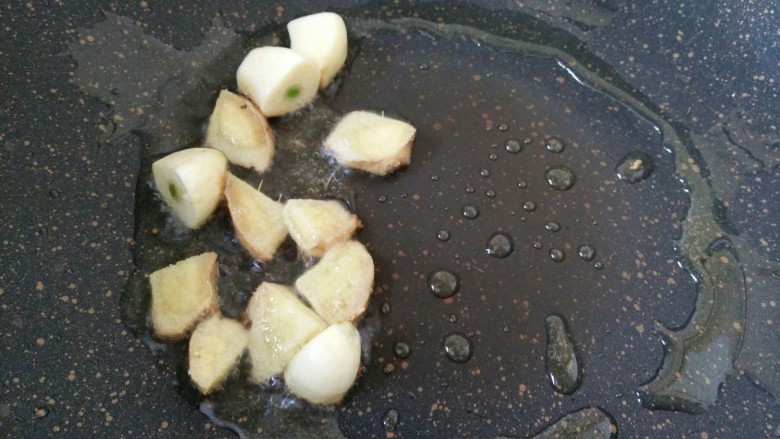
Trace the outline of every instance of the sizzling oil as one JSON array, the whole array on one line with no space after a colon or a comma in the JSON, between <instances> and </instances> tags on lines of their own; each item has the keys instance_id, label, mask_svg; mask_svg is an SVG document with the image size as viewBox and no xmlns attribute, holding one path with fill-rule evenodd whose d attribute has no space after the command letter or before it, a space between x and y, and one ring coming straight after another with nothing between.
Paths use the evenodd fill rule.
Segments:
<instances>
[{"instance_id":1,"label":"sizzling oil","mask_svg":"<svg viewBox=\"0 0 780 439\"><path fill-rule=\"evenodd\" d=\"M362 329L378 338L364 348L364 362L384 363L370 366L341 410L314 408L286 394L278 381L264 386L246 385L246 364L230 378L224 390L200 405L216 423L250 436L367 436L383 431L413 435L427 424L442 434L469 436L489 426L502 434L532 436L550 423L545 408L556 405L546 382L543 350L544 315L560 313L576 328L569 336L583 348L584 381L573 395L591 404L623 410L617 402L638 387L645 407L700 412L715 403L719 386L737 363L776 396L779 376L763 359L777 357L771 328L745 318L747 300L744 267L774 272L778 267L761 259L730 220L726 206L737 194L717 177L728 172L713 156L729 129L695 136L639 95L573 40L521 14L518 23L492 25L488 11L474 10L474 21L485 29L426 21L399 10L386 10L388 20L367 20L357 11L344 11L352 34L352 68L312 107L272 124L281 146L270 175L233 170L274 197L333 196L349 200L368 227L363 234L378 261L377 296L383 315L370 315ZM191 253L216 248L220 255L220 303L226 315L239 316L254 287L264 279L289 284L304 267L290 242L275 261L263 265L247 256L236 241L224 209L200 231L187 233L170 220L149 182L148 164L158 154L197 144L219 87L233 86L232 73L248 47L270 41L273 28L244 39L216 23L202 45L190 52L178 51L149 37L124 18L110 15L93 33L102 37L86 49L74 44L71 53L80 64L74 82L114 106L106 121L107 141L118 142L131 132L143 138L145 162L138 179L134 256L136 269L123 296L123 320L169 363L181 370L177 384L186 397L201 401L187 380L184 344L165 346L154 342L146 322L148 303L145 274ZM319 156L318 143L339 112L364 108L395 111L419 128L411 168L385 180L367 178L333 167ZM426 292L428 274L442 269L457 274L458 293L444 300ZM573 412L557 426L580 422L610 436L616 431L614 421L601 410L590 409L585 417ZM634 408L622 428L631 438L642 433L650 413ZM772 303L759 271L752 290L754 303ZM497 229L515 249L496 259L489 251L508 247L489 243ZM650 329L656 320L664 341L663 350ZM117 79L108 67L139 75ZM508 412L526 422L507 424ZM127 63L114 59L119 46ZM541 434L566 432L555 426ZM397 356L399 342L409 348ZM456 407L460 416L447 416Z\"/></svg>"}]
</instances>

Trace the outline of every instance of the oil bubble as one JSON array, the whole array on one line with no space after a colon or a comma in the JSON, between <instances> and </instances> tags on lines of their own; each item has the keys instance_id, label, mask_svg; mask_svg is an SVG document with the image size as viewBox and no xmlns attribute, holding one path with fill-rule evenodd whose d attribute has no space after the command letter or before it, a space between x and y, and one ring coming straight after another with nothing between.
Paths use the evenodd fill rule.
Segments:
<instances>
[{"instance_id":1,"label":"oil bubble","mask_svg":"<svg viewBox=\"0 0 780 439\"><path fill-rule=\"evenodd\" d=\"M534 241L532 245L534 249L539 249L543 248L543 244L542 243L538 241Z\"/></svg>"},{"instance_id":2,"label":"oil bubble","mask_svg":"<svg viewBox=\"0 0 780 439\"><path fill-rule=\"evenodd\" d=\"M450 271L444 270L439 270L430 274L428 278L428 285L429 289L434 296L441 298L447 298L453 296L458 290L460 285L458 276Z\"/></svg>"},{"instance_id":3,"label":"oil bubble","mask_svg":"<svg viewBox=\"0 0 780 439\"><path fill-rule=\"evenodd\" d=\"M535 202L531 201L525 201L523 205L523 209L528 212L532 212L536 210L537 207Z\"/></svg>"},{"instance_id":4,"label":"oil bubble","mask_svg":"<svg viewBox=\"0 0 780 439\"><path fill-rule=\"evenodd\" d=\"M504 132L508 131L510 127L509 125L505 123L502 123L498 126L498 130L502 132Z\"/></svg>"},{"instance_id":5,"label":"oil bubble","mask_svg":"<svg viewBox=\"0 0 780 439\"><path fill-rule=\"evenodd\" d=\"M503 232L495 232L489 239L486 246L486 253L491 256L498 258L504 258L508 256L513 252L514 246L512 238L507 234Z\"/></svg>"},{"instance_id":6,"label":"oil bubble","mask_svg":"<svg viewBox=\"0 0 780 439\"><path fill-rule=\"evenodd\" d=\"M384 315L389 315L392 309L391 305L388 303L383 303L380 308L380 312Z\"/></svg>"},{"instance_id":7,"label":"oil bubble","mask_svg":"<svg viewBox=\"0 0 780 439\"><path fill-rule=\"evenodd\" d=\"M490 170L489 170L486 168L482 168L479 172L480 176L485 177L489 177L491 174Z\"/></svg>"},{"instance_id":8,"label":"oil bubble","mask_svg":"<svg viewBox=\"0 0 780 439\"><path fill-rule=\"evenodd\" d=\"M548 221L544 226L546 230L552 233L555 233L561 230L561 224L556 221Z\"/></svg>"},{"instance_id":9,"label":"oil bubble","mask_svg":"<svg viewBox=\"0 0 780 439\"><path fill-rule=\"evenodd\" d=\"M621 159L615 170L618 178L632 184L643 180L650 176L654 168L654 161L652 157L644 153L635 151L627 154Z\"/></svg>"},{"instance_id":10,"label":"oil bubble","mask_svg":"<svg viewBox=\"0 0 780 439\"><path fill-rule=\"evenodd\" d=\"M527 182L523 181L524 180L519 180L517 183L517 187L520 188L527 188L528 185Z\"/></svg>"},{"instance_id":11,"label":"oil bubble","mask_svg":"<svg viewBox=\"0 0 780 439\"><path fill-rule=\"evenodd\" d=\"M565 258L565 254L563 250L558 248L551 248L549 252L549 255L552 260L556 262L562 262Z\"/></svg>"},{"instance_id":12,"label":"oil bubble","mask_svg":"<svg viewBox=\"0 0 780 439\"><path fill-rule=\"evenodd\" d=\"M588 244L582 244L578 249L578 254L580 258L586 261L592 261L595 257L595 248Z\"/></svg>"},{"instance_id":13,"label":"oil bubble","mask_svg":"<svg viewBox=\"0 0 780 439\"><path fill-rule=\"evenodd\" d=\"M471 359L473 352L473 346L470 340L463 334L457 332L447 335L444 339L442 344L447 358L453 362L458 363L464 363Z\"/></svg>"},{"instance_id":14,"label":"oil bubble","mask_svg":"<svg viewBox=\"0 0 780 439\"><path fill-rule=\"evenodd\" d=\"M465 190L468 193L473 193L475 192L475 188L471 186L467 186Z\"/></svg>"},{"instance_id":15,"label":"oil bubble","mask_svg":"<svg viewBox=\"0 0 780 439\"><path fill-rule=\"evenodd\" d=\"M554 189L564 191L569 189L574 185L575 177L572 171L565 167L554 167L548 170L545 175L549 186Z\"/></svg>"},{"instance_id":16,"label":"oil bubble","mask_svg":"<svg viewBox=\"0 0 780 439\"><path fill-rule=\"evenodd\" d=\"M393 348L393 351L395 356L400 359L405 359L409 357L411 353L411 348L409 344L404 342L396 342Z\"/></svg>"},{"instance_id":17,"label":"oil bubble","mask_svg":"<svg viewBox=\"0 0 780 439\"><path fill-rule=\"evenodd\" d=\"M436 234L438 240L442 242L445 242L449 240L451 236L450 232L446 230L442 229L443 230L438 230Z\"/></svg>"},{"instance_id":18,"label":"oil bubble","mask_svg":"<svg viewBox=\"0 0 780 439\"><path fill-rule=\"evenodd\" d=\"M467 205L463 207L462 212L463 216L468 219L474 219L478 217L479 215L479 209L475 206L471 205Z\"/></svg>"},{"instance_id":19,"label":"oil bubble","mask_svg":"<svg viewBox=\"0 0 780 439\"><path fill-rule=\"evenodd\" d=\"M386 413L382 421L383 426L386 432L390 433L395 431L397 427L399 420L399 415L398 411L394 409L389 409Z\"/></svg>"},{"instance_id":20,"label":"oil bubble","mask_svg":"<svg viewBox=\"0 0 780 439\"><path fill-rule=\"evenodd\" d=\"M499 158L498 154L494 153L490 153L492 154L489 154L489 159L493 161L499 160L497 159Z\"/></svg>"},{"instance_id":21,"label":"oil bubble","mask_svg":"<svg viewBox=\"0 0 780 439\"><path fill-rule=\"evenodd\" d=\"M523 148L523 145L518 141L514 139L510 139L506 141L504 145L504 149L508 152L514 154L521 152Z\"/></svg>"},{"instance_id":22,"label":"oil bubble","mask_svg":"<svg viewBox=\"0 0 780 439\"><path fill-rule=\"evenodd\" d=\"M485 194L488 198L495 198L496 196L496 191L492 190L487 190Z\"/></svg>"},{"instance_id":23,"label":"oil bubble","mask_svg":"<svg viewBox=\"0 0 780 439\"><path fill-rule=\"evenodd\" d=\"M561 139L553 137L549 139L545 142L545 146L547 150L553 153L562 153L565 148L565 144Z\"/></svg>"},{"instance_id":24,"label":"oil bubble","mask_svg":"<svg viewBox=\"0 0 780 439\"><path fill-rule=\"evenodd\" d=\"M254 273L262 273L266 270L266 265L263 261L259 260L253 260L250 265L250 270Z\"/></svg>"}]
</instances>

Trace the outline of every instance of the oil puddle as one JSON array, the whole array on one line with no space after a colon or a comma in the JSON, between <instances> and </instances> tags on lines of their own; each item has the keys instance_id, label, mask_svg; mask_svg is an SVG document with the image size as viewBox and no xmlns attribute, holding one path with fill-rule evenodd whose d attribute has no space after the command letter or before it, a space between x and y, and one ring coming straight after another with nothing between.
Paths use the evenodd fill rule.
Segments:
<instances>
[{"instance_id":1,"label":"oil puddle","mask_svg":"<svg viewBox=\"0 0 780 439\"><path fill-rule=\"evenodd\" d=\"M558 393L569 394L574 392L580 384L582 379L582 373L580 361L577 357L575 344L570 334L565 320L557 315L551 315L545 318L547 337L547 344L546 365L551 384Z\"/></svg>"},{"instance_id":2,"label":"oil puddle","mask_svg":"<svg viewBox=\"0 0 780 439\"><path fill-rule=\"evenodd\" d=\"M444 25L411 18L402 18L386 22L367 22L366 27L372 29L391 29L405 33L411 28L445 38L462 38L479 45L555 59L560 67L579 83L611 97L650 124L658 131L666 148L674 154L675 170L690 196L690 208L682 224L682 237L675 242L680 258L699 284L696 309L685 328L675 332L662 329L666 351L663 365L655 378L641 389L644 403L648 408L691 411L714 404L720 384L733 369L733 364L742 346L746 295L743 269L734 247L729 244L731 259L721 267L707 266L713 247L718 247L736 232L723 218L719 208L723 202L712 186L713 177L690 132L683 125L666 120L656 107L617 85L617 81L604 79L588 69L571 55L555 48L501 37L459 24ZM648 159L634 152L615 164L619 178L635 183L649 176L652 169ZM546 182L554 189L563 191L573 188L575 180L574 173L564 166L550 168L546 173ZM552 248L549 257L558 263L565 258L564 249ZM717 260L728 259L724 253Z\"/></svg>"},{"instance_id":3,"label":"oil puddle","mask_svg":"<svg viewBox=\"0 0 780 439\"><path fill-rule=\"evenodd\" d=\"M531 439L613 439L617 437L617 426L610 415L601 409L594 407L589 407L565 416L539 434Z\"/></svg>"},{"instance_id":4,"label":"oil puddle","mask_svg":"<svg viewBox=\"0 0 780 439\"><path fill-rule=\"evenodd\" d=\"M445 10L402 11L392 7L385 20L367 19L360 9L343 11L351 34L351 70L310 108L272 123L279 147L272 172L262 175L236 169L232 171L274 197L339 197L352 205L367 225L364 236L375 253L381 316L372 310L361 331L376 334L376 342L364 347L364 363L379 362L383 367L368 367L342 407L331 409L311 406L285 393L281 384L247 385L245 363L218 394L203 400L190 385L185 371L186 346L155 344L147 324L148 294L145 275L190 253L216 248L220 256L220 299L224 314L239 317L253 288L265 279L288 284L304 268L291 244L272 263L261 264L242 252L223 209L201 231L185 232L172 223L150 184L149 165L160 154L198 144L220 87L234 88L233 71L250 47L285 37L279 26L244 37L216 21L201 45L188 52L177 50L149 36L128 19L110 14L95 28L82 30L69 52L79 65L73 80L84 92L109 103L102 142L118 146L130 133L142 139L144 159L136 192L135 270L122 297L123 321L169 364L179 365L177 387L216 423L244 437L368 437L386 433L414 435L422 424L448 436L479 436L485 427L522 437L582 437L614 437L617 428L613 418L597 407L580 411L569 399L562 409L571 413L545 431L551 408L560 406L548 385L542 353L535 345L546 314L559 313L571 322L585 354L577 367L589 370L573 396L594 406L606 406L611 400L594 388L615 386L626 393L639 390L645 408L701 412L716 402L720 386L736 365L776 397L779 391L777 333L767 321L778 320L772 292L780 267L761 253L762 242L777 240L732 211L748 190L733 183L720 143L731 144L745 170L775 182L777 165L773 137L752 138L744 120L736 119L705 135L692 133L634 91L576 41L519 12L514 23L474 8L475 26L447 23ZM361 108L394 110L419 128L411 167L382 182L333 167L318 154L321 138L340 112ZM679 320L672 305L656 302L645 273L661 272L666 283L684 291L686 271L693 277L697 291L694 309L683 326L658 324L664 347L635 342L625 328L642 327L640 313L665 322ZM648 435L647 409L629 407L621 429L631 436ZM681 265L642 267L654 252ZM624 296L630 296L637 313L619 310ZM643 385L630 377L649 377L660 363L656 376ZM546 95L526 83L563 91ZM656 199L669 205L659 212L649 211ZM593 116L581 108L601 108L607 116ZM566 95L595 96L595 105ZM676 231L652 229L654 220ZM536 402L516 402L533 393ZM634 142L616 146L614 139Z\"/></svg>"}]
</instances>

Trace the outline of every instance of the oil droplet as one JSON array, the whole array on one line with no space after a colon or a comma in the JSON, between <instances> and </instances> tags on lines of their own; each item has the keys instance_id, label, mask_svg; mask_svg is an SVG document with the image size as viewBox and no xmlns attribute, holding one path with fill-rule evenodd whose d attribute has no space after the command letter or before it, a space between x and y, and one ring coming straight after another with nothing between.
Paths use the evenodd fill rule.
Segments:
<instances>
[{"instance_id":1,"label":"oil droplet","mask_svg":"<svg viewBox=\"0 0 780 439\"><path fill-rule=\"evenodd\" d=\"M264 272L266 268L266 264L262 261L258 260L253 260L250 266L250 270L254 273L262 273Z\"/></svg>"},{"instance_id":2,"label":"oil droplet","mask_svg":"<svg viewBox=\"0 0 780 439\"><path fill-rule=\"evenodd\" d=\"M515 154L521 152L523 148L523 145L518 141L514 139L510 139L505 142L504 149L510 153Z\"/></svg>"},{"instance_id":3,"label":"oil droplet","mask_svg":"<svg viewBox=\"0 0 780 439\"><path fill-rule=\"evenodd\" d=\"M616 167L616 171L618 178L632 184L643 180L650 176L650 175L654 169L654 161L652 157L644 153L635 151L627 154L622 158Z\"/></svg>"},{"instance_id":4,"label":"oil droplet","mask_svg":"<svg viewBox=\"0 0 780 439\"><path fill-rule=\"evenodd\" d=\"M382 195L378 197L378 202L381 203L385 203L387 199L387 197L383 195Z\"/></svg>"},{"instance_id":5,"label":"oil droplet","mask_svg":"<svg viewBox=\"0 0 780 439\"><path fill-rule=\"evenodd\" d=\"M470 340L463 334L457 332L447 335L442 342L446 357L456 363L465 363L473 356L473 346Z\"/></svg>"},{"instance_id":6,"label":"oil droplet","mask_svg":"<svg viewBox=\"0 0 780 439\"><path fill-rule=\"evenodd\" d=\"M494 161L498 160L499 157L498 154L494 153L492 153L489 155L489 159Z\"/></svg>"},{"instance_id":7,"label":"oil droplet","mask_svg":"<svg viewBox=\"0 0 780 439\"><path fill-rule=\"evenodd\" d=\"M520 180L517 183L517 187L522 188L526 188L528 186L526 181Z\"/></svg>"},{"instance_id":8,"label":"oil droplet","mask_svg":"<svg viewBox=\"0 0 780 439\"><path fill-rule=\"evenodd\" d=\"M440 270L430 274L428 278L428 285L431 292L434 296L441 298L447 298L452 296L459 290L459 279L457 275L449 271L444 270Z\"/></svg>"},{"instance_id":9,"label":"oil droplet","mask_svg":"<svg viewBox=\"0 0 780 439\"><path fill-rule=\"evenodd\" d=\"M553 137L549 139L545 142L545 146L547 150L553 153L560 153L564 151L565 147L564 143L561 139Z\"/></svg>"},{"instance_id":10,"label":"oil droplet","mask_svg":"<svg viewBox=\"0 0 780 439\"><path fill-rule=\"evenodd\" d=\"M600 270L604 268L604 266L603 262L599 261L598 261L593 264L593 265L596 270Z\"/></svg>"},{"instance_id":11,"label":"oil droplet","mask_svg":"<svg viewBox=\"0 0 780 439\"><path fill-rule=\"evenodd\" d=\"M468 193L473 193L475 192L475 188L471 186L467 186L465 190Z\"/></svg>"},{"instance_id":12,"label":"oil droplet","mask_svg":"<svg viewBox=\"0 0 780 439\"><path fill-rule=\"evenodd\" d=\"M484 177L488 177L491 175L490 170L489 170L485 168L481 168L479 172L480 176Z\"/></svg>"},{"instance_id":13,"label":"oil droplet","mask_svg":"<svg viewBox=\"0 0 780 439\"><path fill-rule=\"evenodd\" d=\"M594 259L595 255L595 248L588 244L582 244L578 249L578 254L582 259L586 261L590 261Z\"/></svg>"},{"instance_id":14,"label":"oil droplet","mask_svg":"<svg viewBox=\"0 0 780 439\"><path fill-rule=\"evenodd\" d=\"M550 169L546 173L546 179L550 187L554 189L564 191L569 189L574 185L575 177L572 171L565 167L555 167Z\"/></svg>"},{"instance_id":15,"label":"oil droplet","mask_svg":"<svg viewBox=\"0 0 780 439\"><path fill-rule=\"evenodd\" d=\"M508 131L510 127L509 125L505 123L502 123L498 126L498 130L502 132L504 132Z\"/></svg>"},{"instance_id":16,"label":"oil droplet","mask_svg":"<svg viewBox=\"0 0 780 439\"><path fill-rule=\"evenodd\" d=\"M492 190L487 190L485 194L488 198L495 198L497 194L496 195L496 191Z\"/></svg>"},{"instance_id":17,"label":"oil droplet","mask_svg":"<svg viewBox=\"0 0 780 439\"><path fill-rule=\"evenodd\" d=\"M430 66L428 64L424 63L419 65L419 69L425 71L425 70L429 70Z\"/></svg>"},{"instance_id":18,"label":"oil droplet","mask_svg":"<svg viewBox=\"0 0 780 439\"><path fill-rule=\"evenodd\" d=\"M507 234L503 232L495 232L488 240L486 248L486 253L491 256L498 258L504 258L508 256L513 252L514 246L512 238Z\"/></svg>"},{"instance_id":19,"label":"oil droplet","mask_svg":"<svg viewBox=\"0 0 780 439\"><path fill-rule=\"evenodd\" d=\"M456 323L457 323L457 315L453 313L451 313L448 317L448 321L453 324Z\"/></svg>"},{"instance_id":20,"label":"oil droplet","mask_svg":"<svg viewBox=\"0 0 780 439\"><path fill-rule=\"evenodd\" d=\"M557 438L586 439L612 439L617 437L617 427L611 415L601 409L594 407L589 407L567 415L566 415L531 439L552 439Z\"/></svg>"},{"instance_id":21,"label":"oil droplet","mask_svg":"<svg viewBox=\"0 0 780 439\"><path fill-rule=\"evenodd\" d=\"M523 205L523 209L528 212L532 212L536 210L536 203L532 201L525 201Z\"/></svg>"},{"instance_id":22,"label":"oil droplet","mask_svg":"<svg viewBox=\"0 0 780 439\"><path fill-rule=\"evenodd\" d=\"M561 225L556 221L548 221L544 226L546 230L552 233L555 233L561 230Z\"/></svg>"},{"instance_id":23,"label":"oil droplet","mask_svg":"<svg viewBox=\"0 0 780 439\"><path fill-rule=\"evenodd\" d=\"M37 418L43 418L47 416L50 412L51 411L47 408L45 407L41 407L36 409L34 413Z\"/></svg>"},{"instance_id":24,"label":"oil droplet","mask_svg":"<svg viewBox=\"0 0 780 439\"><path fill-rule=\"evenodd\" d=\"M559 393L568 394L572 393L579 385L581 381L579 362L575 351L575 347L566 323L563 318L557 315L550 315L545 318L545 322L547 337L546 368L551 383L554 389Z\"/></svg>"},{"instance_id":25,"label":"oil droplet","mask_svg":"<svg viewBox=\"0 0 780 439\"><path fill-rule=\"evenodd\" d=\"M443 229L438 231L437 231L436 235L438 240L444 242L448 241L450 239L451 235L449 231Z\"/></svg>"},{"instance_id":26,"label":"oil droplet","mask_svg":"<svg viewBox=\"0 0 780 439\"><path fill-rule=\"evenodd\" d=\"M439 176L437 175L431 175L430 178L431 181L439 181Z\"/></svg>"},{"instance_id":27,"label":"oil droplet","mask_svg":"<svg viewBox=\"0 0 780 439\"><path fill-rule=\"evenodd\" d=\"M534 249L539 249L543 248L543 244L542 243L538 241L534 241L532 245Z\"/></svg>"},{"instance_id":28,"label":"oil droplet","mask_svg":"<svg viewBox=\"0 0 780 439\"><path fill-rule=\"evenodd\" d=\"M381 305L380 312L384 315L389 315L392 309L391 305L388 303L384 303Z\"/></svg>"},{"instance_id":29,"label":"oil droplet","mask_svg":"<svg viewBox=\"0 0 780 439\"><path fill-rule=\"evenodd\" d=\"M386 413L382 420L382 424L386 432L395 432L399 421L399 415L398 411L394 409L389 409Z\"/></svg>"},{"instance_id":30,"label":"oil droplet","mask_svg":"<svg viewBox=\"0 0 780 439\"><path fill-rule=\"evenodd\" d=\"M551 248L549 252L549 255L552 260L556 262L562 262L565 258L565 254L563 250L558 248Z\"/></svg>"},{"instance_id":31,"label":"oil droplet","mask_svg":"<svg viewBox=\"0 0 780 439\"><path fill-rule=\"evenodd\" d=\"M411 353L411 348L409 344L404 342L398 342L393 346L393 351L395 356L400 359L405 359L409 357Z\"/></svg>"},{"instance_id":32,"label":"oil droplet","mask_svg":"<svg viewBox=\"0 0 780 439\"><path fill-rule=\"evenodd\" d=\"M463 207L462 212L463 216L468 219L474 219L478 217L479 215L479 209L475 206L471 205L467 205Z\"/></svg>"}]
</instances>

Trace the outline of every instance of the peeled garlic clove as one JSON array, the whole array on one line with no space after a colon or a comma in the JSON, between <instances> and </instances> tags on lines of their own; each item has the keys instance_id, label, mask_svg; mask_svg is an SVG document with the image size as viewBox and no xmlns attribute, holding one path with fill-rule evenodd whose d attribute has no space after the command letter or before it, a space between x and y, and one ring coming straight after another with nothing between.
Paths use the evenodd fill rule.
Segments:
<instances>
[{"instance_id":1,"label":"peeled garlic clove","mask_svg":"<svg viewBox=\"0 0 780 439\"><path fill-rule=\"evenodd\" d=\"M355 326L349 322L342 322L331 325L308 342L292 359L286 368L284 376L286 384L292 393L313 403L324 404L334 404L339 402L355 382L360 365L360 335Z\"/></svg>"},{"instance_id":2,"label":"peeled garlic clove","mask_svg":"<svg viewBox=\"0 0 780 439\"><path fill-rule=\"evenodd\" d=\"M291 49L312 60L317 63L320 73L319 87L323 88L328 85L344 65L347 55L348 48L347 31L344 21L339 15L331 12L322 12L294 19L286 25L290 36Z\"/></svg>"},{"instance_id":3,"label":"peeled garlic clove","mask_svg":"<svg viewBox=\"0 0 780 439\"><path fill-rule=\"evenodd\" d=\"M222 197L227 171L227 160L221 152L210 148L192 148L175 152L154 162L152 168L155 184L174 215L186 226L190 228L196 228L203 224L214 211L218 205Z\"/></svg>"},{"instance_id":4,"label":"peeled garlic clove","mask_svg":"<svg viewBox=\"0 0 780 439\"><path fill-rule=\"evenodd\" d=\"M257 105L262 113L268 117L279 116L297 110L311 101L316 96L320 78L318 65L313 61L304 57L291 49L279 47L267 46L254 49L244 58L237 71L237 82L239 91L252 99Z\"/></svg>"}]
</instances>

